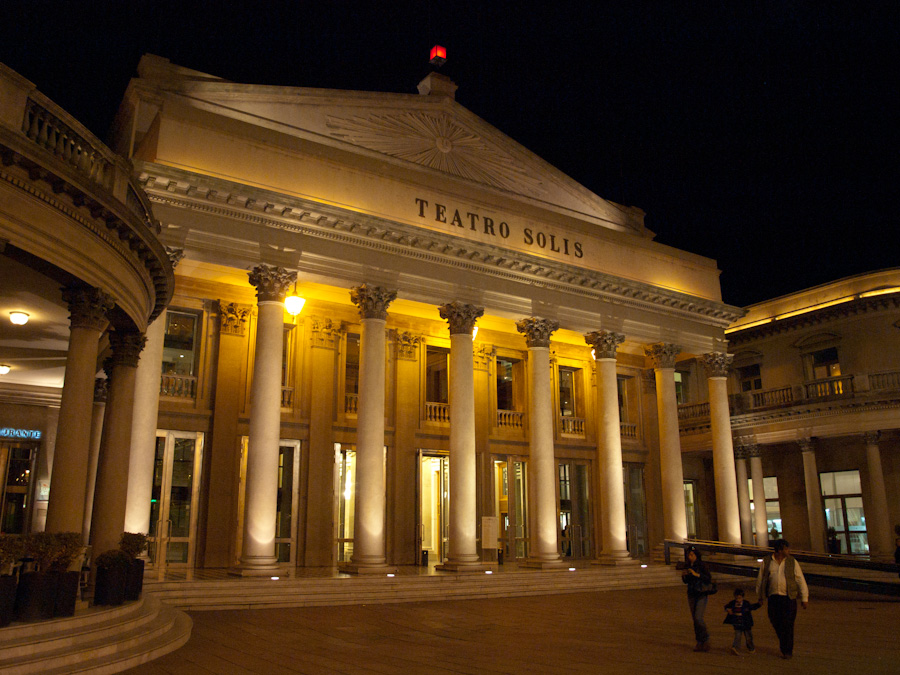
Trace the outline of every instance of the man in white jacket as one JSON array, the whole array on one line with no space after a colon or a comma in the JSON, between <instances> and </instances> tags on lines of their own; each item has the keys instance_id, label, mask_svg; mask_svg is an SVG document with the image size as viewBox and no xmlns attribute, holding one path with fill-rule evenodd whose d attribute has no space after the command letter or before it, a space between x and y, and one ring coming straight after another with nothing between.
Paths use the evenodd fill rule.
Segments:
<instances>
[{"instance_id":1,"label":"man in white jacket","mask_svg":"<svg viewBox=\"0 0 900 675\"><path fill-rule=\"evenodd\" d=\"M773 541L773 554L765 557L759 571L756 591L760 603L768 602L768 616L779 639L781 658L792 659L794 626L797 612L797 598L804 609L808 607L808 587L799 564L790 554L790 543L783 539Z\"/></svg>"}]
</instances>

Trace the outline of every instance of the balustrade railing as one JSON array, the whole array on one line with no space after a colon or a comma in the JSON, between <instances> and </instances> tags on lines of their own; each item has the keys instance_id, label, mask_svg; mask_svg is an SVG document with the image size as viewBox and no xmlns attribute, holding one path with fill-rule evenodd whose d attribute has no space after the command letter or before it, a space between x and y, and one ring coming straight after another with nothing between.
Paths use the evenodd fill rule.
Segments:
<instances>
[{"instance_id":1,"label":"balustrade railing","mask_svg":"<svg viewBox=\"0 0 900 675\"><path fill-rule=\"evenodd\" d=\"M160 389L160 395L175 398L196 399L197 383L197 377L172 374L164 374L161 376Z\"/></svg>"},{"instance_id":2,"label":"balustrade railing","mask_svg":"<svg viewBox=\"0 0 900 675\"><path fill-rule=\"evenodd\" d=\"M524 425L524 413L517 411L497 409L497 415L496 426L500 428L522 429Z\"/></svg>"},{"instance_id":3,"label":"balustrade railing","mask_svg":"<svg viewBox=\"0 0 900 675\"><path fill-rule=\"evenodd\" d=\"M900 371L883 371L885 372L871 373L869 376L869 382L870 390L875 391L896 390L900 389Z\"/></svg>"},{"instance_id":4,"label":"balustrade railing","mask_svg":"<svg viewBox=\"0 0 900 675\"><path fill-rule=\"evenodd\" d=\"M560 433L570 435L584 436L584 419L570 416L560 416Z\"/></svg>"},{"instance_id":5,"label":"balustrade railing","mask_svg":"<svg viewBox=\"0 0 900 675\"><path fill-rule=\"evenodd\" d=\"M293 408L293 403L294 391L293 387L282 386L281 391L281 408Z\"/></svg>"},{"instance_id":6,"label":"balustrade railing","mask_svg":"<svg viewBox=\"0 0 900 675\"><path fill-rule=\"evenodd\" d=\"M810 399L821 398L836 396L848 396L852 395L852 385L853 375L848 375L811 381L805 383L806 398Z\"/></svg>"},{"instance_id":7,"label":"balustrade railing","mask_svg":"<svg viewBox=\"0 0 900 675\"><path fill-rule=\"evenodd\" d=\"M425 421L433 423L449 423L450 419L450 405L445 403L425 402Z\"/></svg>"},{"instance_id":8,"label":"balustrade railing","mask_svg":"<svg viewBox=\"0 0 900 675\"><path fill-rule=\"evenodd\" d=\"M354 414L354 415L358 413L358 401L359 397L357 393L346 393L344 403L344 410L345 414Z\"/></svg>"},{"instance_id":9,"label":"balustrade railing","mask_svg":"<svg viewBox=\"0 0 900 675\"><path fill-rule=\"evenodd\" d=\"M620 422L620 435L622 438L626 438L637 439L637 423L632 423Z\"/></svg>"},{"instance_id":10,"label":"balustrade railing","mask_svg":"<svg viewBox=\"0 0 900 675\"><path fill-rule=\"evenodd\" d=\"M772 406L789 404L793 402L793 388L789 386L772 389L756 391L751 391L752 408L758 408Z\"/></svg>"},{"instance_id":11,"label":"balustrade railing","mask_svg":"<svg viewBox=\"0 0 900 675\"><path fill-rule=\"evenodd\" d=\"M683 404L678 406L678 416L679 420L685 420L699 418L708 417L710 413L709 402L702 402L704 403L692 404Z\"/></svg>"}]
</instances>

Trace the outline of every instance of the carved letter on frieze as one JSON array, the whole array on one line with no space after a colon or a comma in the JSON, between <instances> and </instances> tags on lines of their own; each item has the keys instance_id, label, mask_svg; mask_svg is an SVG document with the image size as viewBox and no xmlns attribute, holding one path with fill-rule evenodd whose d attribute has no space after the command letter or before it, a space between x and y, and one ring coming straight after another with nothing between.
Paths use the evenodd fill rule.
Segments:
<instances>
[{"instance_id":1,"label":"carved letter on frieze","mask_svg":"<svg viewBox=\"0 0 900 675\"><path fill-rule=\"evenodd\" d=\"M416 361L418 353L418 347L421 341L421 337L412 333L404 331L397 331L395 334L395 340L397 347L397 351L398 359L410 361Z\"/></svg>"},{"instance_id":2,"label":"carved letter on frieze","mask_svg":"<svg viewBox=\"0 0 900 675\"><path fill-rule=\"evenodd\" d=\"M448 322L450 334L471 334L477 319L483 315L484 309L473 305L461 303L457 301L456 301L439 306L439 310L440 316Z\"/></svg>"},{"instance_id":3,"label":"carved letter on frieze","mask_svg":"<svg viewBox=\"0 0 900 675\"><path fill-rule=\"evenodd\" d=\"M296 281L297 273L289 271L282 267L260 264L248 273L250 283L256 287L258 302L272 301L277 302L283 302L291 285Z\"/></svg>"},{"instance_id":4,"label":"carved letter on frieze","mask_svg":"<svg viewBox=\"0 0 900 675\"><path fill-rule=\"evenodd\" d=\"M699 360L703 365L707 372L707 377L727 377L730 366L733 360L733 355L722 352L713 352L702 355Z\"/></svg>"},{"instance_id":5,"label":"carved letter on frieze","mask_svg":"<svg viewBox=\"0 0 900 675\"><path fill-rule=\"evenodd\" d=\"M682 351L681 346L669 343L658 343L644 347L645 355L650 358L655 369L674 368L677 355Z\"/></svg>"},{"instance_id":6,"label":"carved letter on frieze","mask_svg":"<svg viewBox=\"0 0 900 675\"><path fill-rule=\"evenodd\" d=\"M526 344L529 348L540 347L544 347L549 348L551 334L559 329L559 321L547 319L537 317L523 318L516 322L517 331L525 335L526 339Z\"/></svg>"},{"instance_id":7,"label":"carved letter on frieze","mask_svg":"<svg viewBox=\"0 0 900 675\"><path fill-rule=\"evenodd\" d=\"M247 324L251 311L251 306L235 303L226 303L219 300L220 330L221 334L226 334L240 336L246 336Z\"/></svg>"},{"instance_id":8,"label":"carved letter on frieze","mask_svg":"<svg viewBox=\"0 0 900 675\"><path fill-rule=\"evenodd\" d=\"M385 288L364 284L350 290L351 300L359 309L361 319L374 319L387 320L387 309L389 305L397 296L397 291L390 291Z\"/></svg>"},{"instance_id":9,"label":"carved letter on frieze","mask_svg":"<svg viewBox=\"0 0 900 675\"><path fill-rule=\"evenodd\" d=\"M625 341L625 335L611 331L605 330L601 330L585 334L585 342L592 347L594 351L594 358L597 359L605 358L610 359L615 359L618 345Z\"/></svg>"},{"instance_id":10,"label":"carved letter on frieze","mask_svg":"<svg viewBox=\"0 0 900 675\"><path fill-rule=\"evenodd\" d=\"M102 331L108 322L106 314L115 305L112 297L97 288L80 285L74 285L62 288L62 298L68 305L70 313L70 324L72 328L87 328Z\"/></svg>"}]
</instances>

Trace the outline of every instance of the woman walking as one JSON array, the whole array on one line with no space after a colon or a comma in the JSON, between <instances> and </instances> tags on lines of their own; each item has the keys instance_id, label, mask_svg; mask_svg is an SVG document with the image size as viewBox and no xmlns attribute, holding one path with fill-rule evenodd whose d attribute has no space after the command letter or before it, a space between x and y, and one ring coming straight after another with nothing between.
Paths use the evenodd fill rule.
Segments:
<instances>
[{"instance_id":1,"label":"woman walking","mask_svg":"<svg viewBox=\"0 0 900 675\"><path fill-rule=\"evenodd\" d=\"M682 574L682 580L687 586L687 593L689 606L693 623L696 641L695 652L710 652L709 635L704 617L708 601L708 594L711 582L711 575L708 565L702 561L700 552L695 546L689 546L686 550L686 562Z\"/></svg>"}]
</instances>

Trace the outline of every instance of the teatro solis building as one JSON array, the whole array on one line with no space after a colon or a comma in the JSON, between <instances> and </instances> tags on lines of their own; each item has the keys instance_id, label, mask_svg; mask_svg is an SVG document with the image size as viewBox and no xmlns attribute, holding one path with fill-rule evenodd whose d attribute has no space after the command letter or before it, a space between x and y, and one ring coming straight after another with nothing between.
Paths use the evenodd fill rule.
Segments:
<instances>
[{"instance_id":1,"label":"teatro solis building","mask_svg":"<svg viewBox=\"0 0 900 675\"><path fill-rule=\"evenodd\" d=\"M223 568L248 576L299 567L336 567L352 573L385 573L400 565L435 564L441 570L465 571L509 563L548 569L579 563L623 564L651 556L665 539L703 538L742 541L727 385L729 361L724 330L744 313L722 302L715 261L656 243L639 210L601 199L455 102L456 83L432 71L410 95L238 84L144 55L118 112L110 144L134 169L130 177L146 196L174 272L174 289L162 312L149 311L135 377L122 519L125 530L151 533L151 565L173 568ZM685 454L681 446L679 403L708 400L710 414L704 442ZM71 496L49 477L49 509L73 508L69 529L87 525L78 500L90 501L90 484Z\"/></svg>"}]
</instances>

